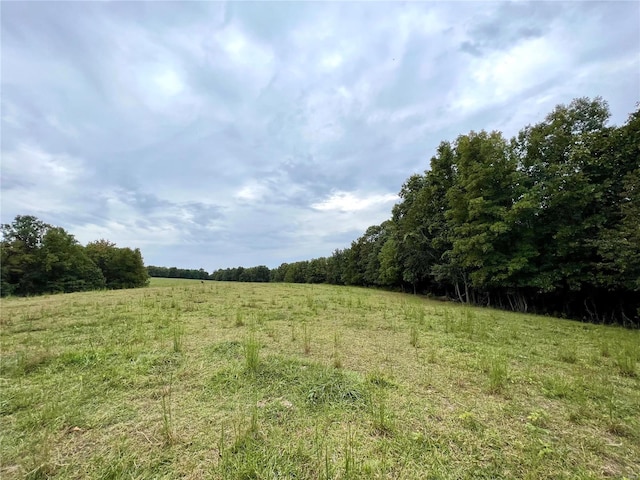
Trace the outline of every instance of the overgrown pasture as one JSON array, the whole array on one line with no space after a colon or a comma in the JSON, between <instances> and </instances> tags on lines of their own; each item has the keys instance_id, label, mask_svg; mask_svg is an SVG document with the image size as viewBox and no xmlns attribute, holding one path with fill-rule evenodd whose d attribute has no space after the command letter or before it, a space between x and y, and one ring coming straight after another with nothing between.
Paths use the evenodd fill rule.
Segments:
<instances>
[{"instance_id":1,"label":"overgrown pasture","mask_svg":"<svg viewBox=\"0 0 640 480\"><path fill-rule=\"evenodd\" d=\"M640 331L476 308L381 291L324 285L264 284L154 280L149 288L1 300L0 409L0 478L210 478L214 479L259 478L335 479L355 478L450 479L473 478L636 478L640 476Z\"/></svg>"}]
</instances>

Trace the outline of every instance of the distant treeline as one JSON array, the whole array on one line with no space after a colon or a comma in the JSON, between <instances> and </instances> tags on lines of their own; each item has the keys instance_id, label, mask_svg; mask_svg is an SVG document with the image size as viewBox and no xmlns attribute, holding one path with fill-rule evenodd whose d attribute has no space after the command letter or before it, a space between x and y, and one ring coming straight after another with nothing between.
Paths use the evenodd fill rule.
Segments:
<instances>
[{"instance_id":1,"label":"distant treeline","mask_svg":"<svg viewBox=\"0 0 640 480\"><path fill-rule=\"evenodd\" d=\"M173 278L196 279L200 279L205 280L210 278L209 274L202 268L198 270L194 269L185 269L173 267L169 267L147 266L147 271L150 277L156 277Z\"/></svg>"},{"instance_id":2,"label":"distant treeline","mask_svg":"<svg viewBox=\"0 0 640 480\"><path fill-rule=\"evenodd\" d=\"M400 202L393 207L391 219L370 228L348 248L335 251L330 257L286 264L270 271L269 281L379 286L447 296L458 301L525 312L544 313L590 321L640 326L640 109L630 115L624 126L606 126L611 113L603 99L579 98L568 105L559 105L539 124L525 126L514 138L505 139L500 132L471 132L451 142L441 142L425 173L411 176L400 189ZM252 281L247 272L266 267L215 271L210 279Z\"/></svg>"},{"instance_id":3,"label":"distant treeline","mask_svg":"<svg viewBox=\"0 0 640 480\"><path fill-rule=\"evenodd\" d=\"M0 291L2 296L13 295L30 295L50 293L83 291L108 288L109 289L132 288L147 285L148 275L139 249L121 248L106 240L97 240L82 247L73 236L60 227L55 227L38 220L35 216L16 216L12 224L1 225L2 239L0 244L1 260L1 280Z\"/></svg>"},{"instance_id":4,"label":"distant treeline","mask_svg":"<svg viewBox=\"0 0 640 480\"><path fill-rule=\"evenodd\" d=\"M248 268L241 267L222 269L217 270L210 274L203 269L184 269L173 267L166 267L148 266L147 271L151 277L180 278L225 281L256 282L267 282L271 281L271 272L269 268L265 266L260 266Z\"/></svg>"}]
</instances>

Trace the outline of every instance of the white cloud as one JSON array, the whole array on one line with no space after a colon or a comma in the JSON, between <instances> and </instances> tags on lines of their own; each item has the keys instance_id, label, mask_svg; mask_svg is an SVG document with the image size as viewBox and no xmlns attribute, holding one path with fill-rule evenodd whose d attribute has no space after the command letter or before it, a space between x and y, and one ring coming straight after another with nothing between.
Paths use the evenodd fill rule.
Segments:
<instances>
[{"instance_id":1,"label":"white cloud","mask_svg":"<svg viewBox=\"0 0 640 480\"><path fill-rule=\"evenodd\" d=\"M215 43L211 43L211 68L222 68L229 72L242 77L242 82L247 81L255 85L256 92L263 88L272 76L275 63L274 53L269 46L259 43L248 36L237 25L231 24L215 34ZM219 48L224 54L225 59L214 54Z\"/></svg>"},{"instance_id":2,"label":"white cloud","mask_svg":"<svg viewBox=\"0 0 640 480\"><path fill-rule=\"evenodd\" d=\"M55 154L48 152L33 144L21 144L14 150L3 152L1 165L2 175L2 212L14 212L21 215L30 212L64 211L72 212L77 210L78 200L84 194L83 187L86 180L85 166L83 160L66 154Z\"/></svg>"},{"instance_id":3,"label":"white cloud","mask_svg":"<svg viewBox=\"0 0 640 480\"><path fill-rule=\"evenodd\" d=\"M552 79L563 72L567 73L572 70L572 55L564 49L557 48L557 41L552 38L534 38L515 45L507 50L493 52L487 56L471 60L467 68L468 76L463 78L460 88L455 94L454 109L463 114L471 113L492 104L504 102L521 92Z\"/></svg>"},{"instance_id":4,"label":"white cloud","mask_svg":"<svg viewBox=\"0 0 640 480\"><path fill-rule=\"evenodd\" d=\"M145 246L163 246L178 245L185 242L178 225L168 220L161 221L157 220L143 226L138 226L134 215L117 219L113 218L101 224L89 222L74 226L71 232L83 244L100 239L107 239L122 247L141 248L144 252ZM128 209L118 208L119 213L128 212Z\"/></svg>"},{"instance_id":5,"label":"white cloud","mask_svg":"<svg viewBox=\"0 0 640 480\"><path fill-rule=\"evenodd\" d=\"M60 187L71 188L73 181L79 178L83 171L83 160L64 154L53 154L45 151L36 145L26 144L21 144L17 149L2 153L2 168L3 184L10 187L14 185L31 185L37 187Z\"/></svg>"},{"instance_id":6,"label":"white cloud","mask_svg":"<svg viewBox=\"0 0 640 480\"><path fill-rule=\"evenodd\" d=\"M338 52L335 52L324 55L320 62L321 68L328 70L333 70L339 67L343 62L343 56Z\"/></svg>"},{"instance_id":7,"label":"white cloud","mask_svg":"<svg viewBox=\"0 0 640 480\"><path fill-rule=\"evenodd\" d=\"M176 95L183 91L185 87L180 77L175 70L168 68L162 70L153 77L153 82L158 86L161 93L170 96Z\"/></svg>"},{"instance_id":8,"label":"white cloud","mask_svg":"<svg viewBox=\"0 0 640 480\"><path fill-rule=\"evenodd\" d=\"M242 201L247 202L255 202L261 200L265 196L268 191L266 187L256 182L250 182L241 187L235 194L234 197Z\"/></svg>"},{"instance_id":9,"label":"white cloud","mask_svg":"<svg viewBox=\"0 0 640 480\"><path fill-rule=\"evenodd\" d=\"M397 195L391 194L369 194L339 191L332 193L329 197L322 201L311 205L313 209L321 211L329 211L352 212L368 209L375 206L384 205L398 200Z\"/></svg>"}]
</instances>

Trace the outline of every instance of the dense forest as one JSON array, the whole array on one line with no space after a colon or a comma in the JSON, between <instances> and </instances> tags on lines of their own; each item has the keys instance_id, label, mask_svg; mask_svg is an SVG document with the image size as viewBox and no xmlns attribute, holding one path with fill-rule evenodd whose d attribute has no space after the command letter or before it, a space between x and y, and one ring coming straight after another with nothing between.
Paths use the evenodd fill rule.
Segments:
<instances>
[{"instance_id":1,"label":"dense forest","mask_svg":"<svg viewBox=\"0 0 640 480\"><path fill-rule=\"evenodd\" d=\"M393 208L391 218L379 225L372 226L348 248L335 251L330 257L286 264L270 271L269 281L323 283L386 287L444 296L462 302L528 312L545 313L584 320L640 327L640 109L631 114L623 126L607 126L610 115L607 103L600 98L579 98L567 105L558 105L542 122L524 127L514 138L507 139L499 132L471 132L440 144L425 173L410 176L400 190L400 201ZM251 274L266 267L240 268L214 271L210 277L215 280L256 281Z\"/></svg>"},{"instance_id":2,"label":"dense forest","mask_svg":"<svg viewBox=\"0 0 640 480\"><path fill-rule=\"evenodd\" d=\"M99 289L115 289L140 287L148 284L148 275L139 249L121 248L106 240L98 240L83 246L70 234L60 227L55 227L45 223L33 216L16 216L14 223L1 225L2 239L0 244L1 266L1 282L0 291L2 296L84 291Z\"/></svg>"}]
</instances>

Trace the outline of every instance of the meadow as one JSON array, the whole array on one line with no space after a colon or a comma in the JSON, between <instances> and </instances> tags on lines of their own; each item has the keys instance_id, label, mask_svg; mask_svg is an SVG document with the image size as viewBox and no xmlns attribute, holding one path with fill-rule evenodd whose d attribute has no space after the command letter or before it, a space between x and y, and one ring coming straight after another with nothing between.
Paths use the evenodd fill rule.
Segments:
<instances>
[{"instance_id":1,"label":"meadow","mask_svg":"<svg viewBox=\"0 0 640 480\"><path fill-rule=\"evenodd\" d=\"M329 285L231 283L154 279L149 288L2 299L0 321L0 478L117 479L121 478L302 479L394 478L403 479L524 478L640 478L640 331L447 303L404 294Z\"/></svg>"}]
</instances>

